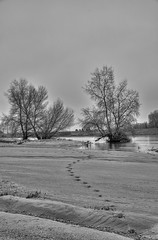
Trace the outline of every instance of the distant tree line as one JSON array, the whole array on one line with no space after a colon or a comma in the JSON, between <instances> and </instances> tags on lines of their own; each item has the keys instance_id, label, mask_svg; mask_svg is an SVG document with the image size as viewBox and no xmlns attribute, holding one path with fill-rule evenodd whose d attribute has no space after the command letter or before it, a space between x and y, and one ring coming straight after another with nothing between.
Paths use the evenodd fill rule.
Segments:
<instances>
[{"instance_id":1,"label":"distant tree line","mask_svg":"<svg viewBox=\"0 0 158 240\"><path fill-rule=\"evenodd\" d=\"M132 126L136 129L140 129L151 128L158 128L158 110L155 110L149 114L148 117L148 122L140 123L136 123Z\"/></svg>"},{"instance_id":2,"label":"distant tree line","mask_svg":"<svg viewBox=\"0 0 158 240\"><path fill-rule=\"evenodd\" d=\"M156 128L154 127L158 128L158 110L156 110L152 112L148 115L149 124L149 128L150 127Z\"/></svg>"},{"instance_id":3,"label":"distant tree line","mask_svg":"<svg viewBox=\"0 0 158 240\"><path fill-rule=\"evenodd\" d=\"M149 124L146 122L142 122L144 123L137 123L133 124L133 128L136 129L145 129L149 127Z\"/></svg>"},{"instance_id":4,"label":"distant tree line","mask_svg":"<svg viewBox=\"0 0 158 240\"><path fill-rule=\"evenodd\" d=\"M54 105L49 105L48 100L48 93L45 87L41 86L36 88L31 84L29 84L27 80L23 79L18 81L16 80L12 81L8 90L5 94L8 99L10 106L10 110L8 115L3 115L1 122L1 130L6 129L11 132L12 136L15 136L20 133L23 139L27 139L31 136L35 136L38 139L49 139L59 132L64 130L69 127L73 125L74 119L74 112L71 108L64 107L62 100L58 99L52 104Z\"/></svg>"}]
</instances>

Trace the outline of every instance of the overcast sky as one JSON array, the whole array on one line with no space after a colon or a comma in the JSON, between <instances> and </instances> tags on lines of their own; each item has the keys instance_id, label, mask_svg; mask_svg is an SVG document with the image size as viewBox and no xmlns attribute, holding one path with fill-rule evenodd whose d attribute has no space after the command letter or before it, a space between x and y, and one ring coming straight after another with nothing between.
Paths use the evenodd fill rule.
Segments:
<instances>
[{"instance_id":1,"label":"overcast sky","mask_svg":"<svg viewBox=\"0 0 158 240\"><path fill-rule=\"evenodd\" d=\"M152 111L158 108L158 0L1 0L0 3L0 106L0 112L8 113L9 107L4 93L9 87L10 82L15 79L25 78L35 86L42 85L48 89L50 101L55 101L59 97L64 101L65 105L74 109L78 118L82 108L87 106L90 102L82 89L86 82L90 79L90 75L97 67L101 68L103 65L112 66L114 70L116 83L127 78L129 88L139 91L140 96L141 108L139 122L143 122L148 120L148 114Z\"/></svg>"}]
</instances>

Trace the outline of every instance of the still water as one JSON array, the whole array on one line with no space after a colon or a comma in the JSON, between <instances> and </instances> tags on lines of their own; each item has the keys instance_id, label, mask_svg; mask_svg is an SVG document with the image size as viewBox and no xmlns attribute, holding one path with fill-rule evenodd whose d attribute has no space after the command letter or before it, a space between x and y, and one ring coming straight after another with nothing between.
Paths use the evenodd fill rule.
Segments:
<instances>
[{"instance_id":1,"label":"still water","mask_svg":"<svg viewBox=\"0 0 158 240\"><path fill-rule=\"evenodd\" d=\"M146 152L153 148L158 149L158 137L157 135L151 136L139 136L131 137L131 142L125 143L117 143L111 144L106 142L106 139L102 139L99 141L95 142L95 139L96 141L97 137L67 137L66 139L76 140L77 141L81 141L82 143L82 144L81 148L83 149L90 148L88 149L105 150L111 150L122 151L126 151L139 152L137 151ZM91 142L89 143L91 144L87 144L87 141Z\"/></svg>"}]
</instances>

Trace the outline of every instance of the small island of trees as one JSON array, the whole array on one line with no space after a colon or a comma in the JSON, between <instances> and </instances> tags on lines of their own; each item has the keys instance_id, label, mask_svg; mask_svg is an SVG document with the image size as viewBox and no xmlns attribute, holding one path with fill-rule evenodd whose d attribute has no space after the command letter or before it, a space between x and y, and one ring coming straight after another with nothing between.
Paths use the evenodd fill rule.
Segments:
<instances>
[{"instance_id":1,"label":"small island of trees","mask_svg":"<svg viewBox=\"0 0 158 240\"><path fill-rule=\"evenodd\" d=\"M96 71L92 75L91 79L85 87L85 92L89 94L91 98L94 102L94 106L90 108L86 108L82 109L83 118L80 120L83 127L87 126L91 129L97 129L100 134L100 138L108 137L108 142L125 142L129 140L125 132L126 129L131 127L133 123L136 123L136 118L139 114L139 109L140 105L139 100L139 95L137 91L131 90L127 88L127 81L125 80L116 85L114 77L114 70L110 67L104 66L100 71L97 67Z\"/></svg>"}]
</instances>

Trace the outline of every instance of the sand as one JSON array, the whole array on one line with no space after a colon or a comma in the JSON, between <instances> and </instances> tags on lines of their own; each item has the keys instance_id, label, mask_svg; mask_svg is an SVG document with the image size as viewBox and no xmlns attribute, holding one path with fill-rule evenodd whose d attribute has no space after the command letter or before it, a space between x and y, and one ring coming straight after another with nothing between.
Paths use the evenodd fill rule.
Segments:
<instances>
[{"instance_id":1,"label":"sand","mask_svg":"<svg viewBox=\"0 0 158 240\"><path fill-rule=\"evenodd\" d=\"M120 235L122 240L124 236L137 239L158 239L158 167L158 159L157 155L139 153L106 151L87 150L79 149L80 143L76 143L69 141L57 141L26 142L21 145L13 144L1 144L0 149L0 213L7 223L6 229L0 220L0 233L7 236L1 239L18 239L12 236L9 232L16 232L16 225L19 236L22 228L18 224L22 224L20 219L14 225L14 229L10 230L13 225L12 220L15 216L26 220L24 225L28 224L27 232L30 227L28 217L32 219L33 223L38 221L47 223L47 221L52 223L51 229L59 229L54 227L61 224L70 230L68 239L91 239L94 233L90 235L89 231L96 231L96 234L103 234L103 238L100 236L93 239L115 239ZM60 236L53 238L49 234L46 236L48 231L43 229L46 235L38 239L65 239ZM36 239L37 225L29 239ZM78 231L75 229L80 229L75 237L73 238L73 232ZM108 232L115 235L110 238L111 235L104 236ZM82 238L78 234L82 234ZM20 237L20 239L28 239Z\"/></svg>"},{"instance_id":2,"label":"sand","mask_svg":"<svg viewBox=\"0 0 158 240\"><path fill-rule=\"evenodd\" d=\"M12 240L14 239L19 240L23 239L28 240L32 239L37 240L45 239L56 240L97 240L95 239L102 240L131 240L128 238L124 237L114 234L86 228L69 224L62 223L55 221L33 217L16 214L12 214L8 213L0 212L0 223L2 230L3 228L3 233L0 229L1 237L0 235L0 240Z\"/></svg>"}]
</instances>

